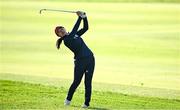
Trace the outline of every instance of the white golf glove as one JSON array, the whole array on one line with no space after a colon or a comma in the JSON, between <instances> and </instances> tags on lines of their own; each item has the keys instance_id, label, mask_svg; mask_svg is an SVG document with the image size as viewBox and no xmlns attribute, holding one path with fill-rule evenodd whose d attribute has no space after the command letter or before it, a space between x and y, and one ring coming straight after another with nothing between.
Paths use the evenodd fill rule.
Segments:
<instances>
[{"instance_id":1,"label":"white golf glove","mask_svg":"<svg viewBox=\"0 0 180 110\"><path fill-rule=\"evenodd\" d=\"M86 13L81 11L80 17L82 18L86 18Z\"/></svg>"}]
</instances>

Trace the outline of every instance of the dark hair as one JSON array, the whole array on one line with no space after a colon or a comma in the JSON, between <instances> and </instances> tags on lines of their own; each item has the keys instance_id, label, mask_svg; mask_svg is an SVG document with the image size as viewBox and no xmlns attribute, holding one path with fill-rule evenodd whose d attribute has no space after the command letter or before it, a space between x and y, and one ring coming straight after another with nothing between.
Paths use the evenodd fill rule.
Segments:
<instances>
[{"instance_id":1,"label":"dark hair","mask_svg":"<svg viewBox=\"0 0 180 110\"><path fill-rule=\"evenodd\" d=\"M62 26L57 26L55 29L55 33L58 37L62 37L60 38L56 41L56 45L57 49L59 49L63 39L63 37L59 36L58 35L58 30L65 27Z\"/></svg>"},{"instance_id":2,"label":"dark hair","mask_svg":"<svg viewBox=\"0 0 180 110\"><path fill-rule=\"evenodd\" d=\"M63 37L59 38L56 42L56 46L58 50L59 49L63 39Z\"/></svg>"},{"instance_id":3,"label":"dark hair","mask_svg":"<svg viewBox=\"0 0 180 110\"><path fill-rule=\"evenodd\" d=\"M62 26L57 26L55 29L55 34L59 37L61 36L58 36L58 30L65 27Z\"/></svg>"}]
</instances>

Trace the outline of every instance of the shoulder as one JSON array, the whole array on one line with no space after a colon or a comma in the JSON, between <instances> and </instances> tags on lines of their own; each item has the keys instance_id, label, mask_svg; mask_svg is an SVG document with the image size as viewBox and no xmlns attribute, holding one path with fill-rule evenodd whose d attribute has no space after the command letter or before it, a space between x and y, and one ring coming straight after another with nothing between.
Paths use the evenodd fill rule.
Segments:
<instances>
[{"instance_id":1,"label":"shoulder","mask_svg":"<svg viewBox=\"0 0 180 110\"><path fill-rule=\"evenodd\" d=\"M72 38L74 37L69 36L71 35L68 35L64 36L63 40L64 42L68 42L74 39Z\"/></svg>"}]
</instances>

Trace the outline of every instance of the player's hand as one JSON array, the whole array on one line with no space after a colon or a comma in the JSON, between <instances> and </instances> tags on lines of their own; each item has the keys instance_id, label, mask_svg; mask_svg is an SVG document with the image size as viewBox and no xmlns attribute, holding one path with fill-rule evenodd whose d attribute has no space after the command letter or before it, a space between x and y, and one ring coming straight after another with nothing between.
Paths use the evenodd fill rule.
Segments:
<instances>
[{"instance_id":1,"label":"player's hand","mask_svg":"<svg viewBox=\"0 0 180 110\"><path fill-rule=\"evenodd\" d=\"M86 13L82 11L77 11L76 14L82 18L85 18L86 17Z\"/></svg>"},{"instance_id":2,"label":"player's hand","mask_svg":"<svg viewBox=\"0 0 180 110\"><path fill-rule=\"evenodd\" d=\"M79 16L81 16L81 11L77 11L76 14Z\"/></svg>"},{"instance_id":3,"label":"player's hand","mask_svg":"<svg viewBox=\"0 0 180 110\"><path fill-rule=\"evenodd\" d=\"M81 18L86 18L86 13L85 12L81 12Z\"/></svg>"}]
</instances>

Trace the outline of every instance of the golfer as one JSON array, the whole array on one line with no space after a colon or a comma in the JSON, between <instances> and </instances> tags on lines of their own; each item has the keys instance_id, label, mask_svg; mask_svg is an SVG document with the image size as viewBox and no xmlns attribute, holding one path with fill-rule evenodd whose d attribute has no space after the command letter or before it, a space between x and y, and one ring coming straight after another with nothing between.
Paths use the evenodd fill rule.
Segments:
<instances>
[{"instance_id":1,"label":"golfer","mask_svg":"<svg viewBox=\"0 0 180 110\"><path fill-rule=\"evenodd\" d=\"M72 30L70 33L67 33L66 30L63 26L58 26L55 28L55 32L56 34L59 38L56 43L57 48L59 49L62 41L64 41L65 46L71 50L74 54L74 79L70 87L66 98L64 102L65 105L70 105L73 95L76 89L80 83L83 76L83 74L85 74L85 78L84 82L85 86L85 101L83 105L82 106L83 108L87 108L90 104L92 87L92 80L95 64L95 60L92 52L87 46L81 37L88 29L88 21L85 13L80 11L78 11L75 13L79 16L78 17L77 21ZM78 29L80 25L81 21L82 19L83 21L83 28L79 30Z\"/></svg>"}]
</instances>

